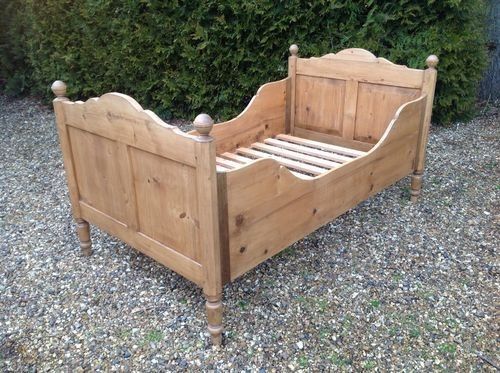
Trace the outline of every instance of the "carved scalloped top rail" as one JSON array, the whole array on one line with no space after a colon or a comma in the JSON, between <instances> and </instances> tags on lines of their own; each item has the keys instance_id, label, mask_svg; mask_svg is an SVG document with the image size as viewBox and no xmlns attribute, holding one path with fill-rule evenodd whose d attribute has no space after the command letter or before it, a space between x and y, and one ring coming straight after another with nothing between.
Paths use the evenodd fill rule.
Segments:
<instances>
[{"instance_id":1,"label":"carved scalloped top rail","mask_svg":"<svg viewBox=\"0 0 500 373\"><path fill-rule=\"evenodd\" d=\"M381 57L377 57L372 53L364 49L358 48L351 48L349 49L345 49L336 53L329 53L320 57L311 57L314 59L320 58L356 61L370 62L377 63L393 65L394 67L409 68L405 65L399 65L392 62L386 59Z\"/></svg>"},{"instance_id":2,"label":"carved scalloped top rail","mask_svg":"<svg viewBox=\"0 0 500 373\"><path fill-rule=\"evenodd\" d=\"M162 128L170 130L178 135L189 138L193 138L193 136L186 133L181 130L176 126L171 125L165 122L152 111L145 109L133 98L124 94L116 92L110 92L98 97L91 98L85 101L64 101L64 105L75 105L82 113L96 111L105 112L108 119L125 119L131 122L147 124L151 123Z\"/></svg>"},{"instance_id":3,"label":"carved scalloped top rail","mask_svg":"<svg viewBox=\"0 0 500 373\"><path fill-rule=\"evenodd\" d=\"M170 125L161 120L156 114L149 110L145 110L132 98L126 95L118 93L107 93L98 98L92 98L84 102L80 101L72 102L67 100L58 102L64 107L64 120L65 124L103 137L193 166L196 166L195 147L197 141L196 137L185 133L175 126Z\"/></svg>"}]
</instances>

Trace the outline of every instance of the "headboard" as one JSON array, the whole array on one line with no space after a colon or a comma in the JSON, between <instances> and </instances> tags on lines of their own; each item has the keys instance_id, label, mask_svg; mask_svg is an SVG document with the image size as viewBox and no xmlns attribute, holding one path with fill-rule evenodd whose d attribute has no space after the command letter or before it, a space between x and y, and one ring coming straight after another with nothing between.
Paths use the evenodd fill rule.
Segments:
<instances>
[{"instance_id":1,"label":"headboard","mask_svg":"<svg viewBox=\"0 0 500 373\"><path fill-rule=\"evenodd\" d=\"M324 141L329 137L338 143L360 148L362 150L368 149L380 139L395 113L402 104L419 97L424 93L431 97L429 90L434 91L434 84L426 85L426 71L395 64L383 58L378 58L368 51L356 48L343 50L335 54L331 53L318 58L298 58L298 46L290 46L289 73L291 81L289 124L291 133L300 136L312 138Z\"/></svg>"}]
</instances>

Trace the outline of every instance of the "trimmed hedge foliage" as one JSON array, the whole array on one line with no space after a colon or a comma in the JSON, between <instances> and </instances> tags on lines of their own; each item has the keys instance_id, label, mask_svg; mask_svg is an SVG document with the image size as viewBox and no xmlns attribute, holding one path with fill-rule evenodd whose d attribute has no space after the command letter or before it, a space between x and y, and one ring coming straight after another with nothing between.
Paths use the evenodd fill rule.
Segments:
<instances>
[{"instance_id":1,"label":"trimmed hedge foliage","mask_svg":"<svg viewBox=\"0 0 500 373\"><path fill-rule=\"evenodd\" d=\"M28 24L23 17L25 10L25 6L24 2L16 0L0 0L0 90L9 95L15 96L26 91L29 86L29 78L31 74L31 69L28 60L26 39L28 34L27 29Z\"/></svg>"},{"instance_id":2,"label":"trimmed hedge foliage","mask_svg":"<svg viewBox=\"0 0 500 373\"><path fill-rule=\"evenodd\" d=\"M446 123L470 116L474 107L477 86L486 63L484 19L485 15L485 0L363 0L314 1L230 0L120 0L10 0L22 14L3 14L1 24L8 27L8 35L2 39L1 52L16 55L13 60L1 58L0 74L5 74L7 84L21 75L28 82L31 93L52 97L48 88L54 79L63 79L68 83L70 95L85 98L111 91L124 92L136 98L143 106L153 109L166 119L170 116L190 117L202 111L224 118L234 115L241 111L260 85L285 76L289 44L299 44L301 56L319 55L349 47L365 48L392 61L423 69L427 55L436 54L440 59L434 122ZM26 56L19 55L19 46L25 46ZM26 71L25 59L30 67Z\"/></svg>"}]
</instances>

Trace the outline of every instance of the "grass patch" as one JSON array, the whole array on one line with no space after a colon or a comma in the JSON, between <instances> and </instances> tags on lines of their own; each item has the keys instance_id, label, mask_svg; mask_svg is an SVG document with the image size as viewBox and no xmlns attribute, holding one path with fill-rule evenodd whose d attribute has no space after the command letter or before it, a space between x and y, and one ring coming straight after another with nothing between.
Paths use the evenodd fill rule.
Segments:
<instances>
[{"instance_id":1,"label":"grass patch","mask_svg":"<svg viewBox=\"0 0 500 373\"><path fill-rule=\"evenodd\" d=\"M347 335L352 327L353 321L352 323L352 319L350 316L346 316L342 322L341 321L341 326L342 330L340 334L343 336Z\"/></svg>"},{"instance_id":2,"label":"grass patch","mask_svg":"<svg viewBox=\"0 0 500 373\"><path fill-rule=\"evenodd\" d=\"M395 273L392 277L392 279L394 282L398 282L402 280L403 279L403 275L399 273Z\"/></svg>"},{"instance_id":3,"label":"grass patch","mask_svg":"<svg viewBox=\"0 0 500 373\"><path fill-rule=\"evenodd\" d=\"M164 337L163 333L159 330L153 330L146 334L145 340L149 342L160 342L163 338Z\"/></svg>"},{"instance_id":4,"label":"grass patch","mask_svg":"<svg viewBox=\"0 0 500 373\"><path fill-rule=\"evenodd\" d=\"M452 318L447 318L445 322L448 327L453 330L457 329L459 325L459 323L456 319Z\"/></svg>"},{"instance_id":5,"label":"grass patch","mask_svg":"<svg viewBox=\"0 0 500 373\"><path fill-rule=\"evenodd\" d=\"M320 340L324 340L330 337L330 333L329 329L325 328L321 328L319 332L319 338Z\"/></svg>"},{"instance_id":6,"label":"grass patch","mask_svg":"<svg viewBox=\"0 0 500 373\"><path fill-rule=\"evenodd\" d=\"M409 199L411 195L410 191L410 187L405 187L401 189L401 193L400 195L401 199L406 201L407 200Z\"/></svg>"},{"instance_id":7,"label":"grass patch","mask_svg":"<svg viewBox=\"0 0 500 373\"><path fill-rule=\"evenodd\" d=\"M392 337L393 337L399 334L399 328L395 327L397 326L394 326L390 327L389 331L389 335Z\"/></svg>"},{"instance_id":8,"label":"grass patch","mask_svg":"<svg viewBox=\"0 0 500 373\"><path fill-rule=\"evenodd\" d=\"M118 334L120 339L125 339L129 338L132 334L132 331L129 329L122 329Z\"/></svg>"},{"instance_id":9,"label":"grass patch","mask_svg":"<svg viewBox=\"0 0 500 373\"><path fill-rule=\"evenodd\" d=\"M299 366L302 368L307 368L309 365L309 360L306 355L300 355L298 359Z\"/></svg>"},{"instance_id":10,"label":"grass patch","mask_svg":"<svg viewBox=\"0 0 500 373\"><path fill-rule=\"evenodd\" d=\"M487 170L492 170L497 168L498 164L499 163L492 161L494 162L489 162L485 164L485 168L489 169Z\"/></svg>"},{"instance_id":11,"label":"grass patch","mask_svg":"<svg viewBox=\"0 0 500 373\"><path fill-rule=\"evenodd\" d=\"M349 359L341 356L335 353L334 353L329 356L329 358L330 362L335 365L339 367L344 367L352 364L352 360Z\"/></svg>"},{"instance_id":12,"label":"grass patch","mask_svg":"<svg viewBox=\"0 0 500 373\"><path fill-rule=\"evenodd\" d=\"M300 296L296 296L298 297L296 298L299 303L304 304L308 303L308 302L307 298L301 295L298 295Z\"/></svg>"},{"instance_id":13,"label":"grass patch","mask_svg":"<svg viewBox=\"0 0 500 373\"><path fill-rule=\"evenodd\" d=\"M439 352L444 355L454 355L456 352L457 347L456 346L454 343L442 343L438 348Z\"/></svg>"},{"instance_id":14,"label":"grass patch","mask_svg":"<svg viewBox=\"0 0 500 373\"><path fill-rule=\"evenodd\" d=\"M421 333L420 330L421 329L417 326L415 326L411 328L409 333L410 337L415 338L419 337Z\"/></svg>"},{"instance_id":15,"label":"grass patch","mask_svg":"<svg viewBox=\"0 0 500 373\"><path fill-rule=\"evenodd\" d=\"M243 311L247 309L248 305L248 304L245 300L241 300L237 302L238 307Z\"/></svg>"},{"instance_id":16,"label":"grass patch","mask_svg":"<svg viewBox=\"0 0 500 373\"><path fill-rule=\"evenodd\" d=\"M328 308L329 304L327 300L325 299L318 299L316 303L320 313L324 313Z\"/></svg>"},{"instance_id":17,"label":"grass patch","mask_svg":"<svg viewBox=\"0 0 500 373\"><path fill-rule=\"evenodd\" d=\"M368 360L362 364L362 367L367 370L370 370L376 368L376 362L372 360Z\"/></svg>"},{"instance_id":18,"label":"grass patch","mask_svg":"<svg viewBox=\"0 0 500 373\"><path fill-rule=\"evenodd\" d=\"M277 256L280 257L286 257L295 254L296 250L295 248L290 246L280 252Z\"/></svg>"}]
</instances>

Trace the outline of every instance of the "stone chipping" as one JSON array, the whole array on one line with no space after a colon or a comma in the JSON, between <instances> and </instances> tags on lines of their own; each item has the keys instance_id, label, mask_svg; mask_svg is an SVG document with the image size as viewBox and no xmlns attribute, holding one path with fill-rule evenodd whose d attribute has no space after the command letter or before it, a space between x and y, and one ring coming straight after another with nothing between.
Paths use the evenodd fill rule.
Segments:
<instances>
[{"instance_id":1,"label":"stone chipping","mask_svg":"<svg viewBox=\"0 0 500 373\"><path fill-rule=\"evenodd\" d=\"M415 204L409 203L409 178L405 178L301 240L224 288L224 347L209 346L202 292L198 287L116 239L92 226L93 256L81 257L73 223L53 112L34 98L12 99L0 95L0 372L77 371L226 371L251 372L316 371L496 371L500 365L498 311L499 298L498 263L500 174L499 170L500 128L498 104L488 107L471 122L431 128L422 198Z\"/></svg>"}]
</instances>

